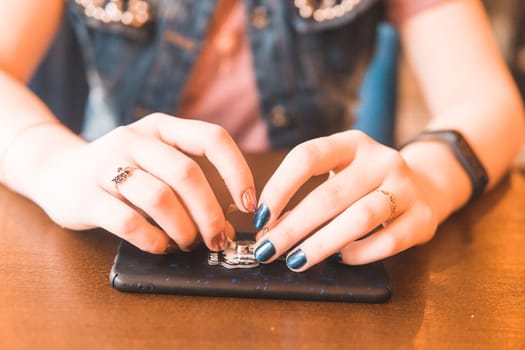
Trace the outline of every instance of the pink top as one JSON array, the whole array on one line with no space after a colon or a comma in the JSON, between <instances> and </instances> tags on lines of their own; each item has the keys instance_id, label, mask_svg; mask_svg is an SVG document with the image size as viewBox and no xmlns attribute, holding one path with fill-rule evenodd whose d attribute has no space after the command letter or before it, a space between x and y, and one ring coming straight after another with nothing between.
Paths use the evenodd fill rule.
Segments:
<instances>
[{"instance_id":1,"label":"pink top","mask_svg":"<svg viewBox=\"0 0 525 350\"><path fill-rule=\"evenodd\" d=\"M248 152L260 152L269 148L266 125L261 116L249 42L245 28L245 12L241 1L228 1L220 0L217 5L206 43L193 71L183 97L181 106L177 114L183 117L196 118L221 125L226 128L242 150Z\"/></svg>"},{"instance_id":2,"label":"pink top","mask_svg":"<svg viewBox=\"0 0 525 350\"><path fill-rule=\"evenodd\" d=\"M216 9L209 31L207 40L190 78L182 99L181 106L177 112L178 116L198 119L221 125L229 132L243 151L248 152L259 152L269 149L269 144L266 125L261 116L249 42L245 28L246 17L242 1L233 1L219 0ZM398 24L405 19L423 10L446 0L387 0L389 19L394 23Z\"/></svg>"}]
</instances>

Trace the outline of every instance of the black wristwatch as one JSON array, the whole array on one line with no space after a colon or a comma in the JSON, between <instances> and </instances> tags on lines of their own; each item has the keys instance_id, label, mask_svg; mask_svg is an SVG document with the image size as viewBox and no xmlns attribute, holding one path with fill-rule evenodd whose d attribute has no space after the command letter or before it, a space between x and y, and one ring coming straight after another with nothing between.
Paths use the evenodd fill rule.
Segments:
<instances>
[{"instance_id":1,"label":"black wristwatch","mask_svg":"<svg viewBox=\"0 0 525 350\"><path fill-rule=\"evenodd\" d=\"M455 130L450 130L437 130L425 131L418 134L410 139L399 148L402 148L409 144L419 140L433 139L445 142L451 149L454 155L467 174L472 184L472 193L468 202L470 202L479 196L484 190L488 182L488 176L484 167L462 134Z\"/></svg>"}]
</instances>

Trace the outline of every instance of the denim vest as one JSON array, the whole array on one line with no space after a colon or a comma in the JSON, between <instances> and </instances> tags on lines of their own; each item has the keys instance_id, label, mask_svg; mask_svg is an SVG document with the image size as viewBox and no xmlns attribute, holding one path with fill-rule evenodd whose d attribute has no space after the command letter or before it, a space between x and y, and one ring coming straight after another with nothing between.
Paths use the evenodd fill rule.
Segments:
<instances>
[{"instance_id":1,"label":"denim vest","mask_svg":"<svg viewBox=\"0 0 525 350\"><path fill-rule=\"evenodd\" d=\"M362 75L370 59L375 44L376 28L383 15L382 2L377 0L362 0L352 10L341 17L320 22L302 18L292 0L245 0L247 15L247 29L250 42L262 116L267 124L272 148L286 148L312 138L330 134L349 127L353 122L353 110ZM191 71L203 46L206 32L212 18L216 1L212 0L187 1L179 0L151 0L151 21L145 26L137 28L120 24L109 24L87 17L83 8L73 0L68 0L68 11L83 52L90 91L87 104L85 125L88 138L94 138L118 125L129 123L151 112L175 113Z\"/></svg>"}]
</instances>

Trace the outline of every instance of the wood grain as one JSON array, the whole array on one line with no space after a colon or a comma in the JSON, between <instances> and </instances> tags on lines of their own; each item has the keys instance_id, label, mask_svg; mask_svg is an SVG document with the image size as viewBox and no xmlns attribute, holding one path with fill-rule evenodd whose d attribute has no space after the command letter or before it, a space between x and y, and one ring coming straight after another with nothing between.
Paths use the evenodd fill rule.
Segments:
<instances>
[{"instance_id":1,"label":"wood grain","mask_svg":"<svg viewBox=\"0 0 525 350\"><path fill-rule=\"evenodd\" d=\"M316 302L130 294L115 291L109 284L108 275L118 243L116 238L102 231L74 232L63 229L52 223L36 205L0 186L0 348L91 348L114 349L122 348L231 349L271 349L410 348L435 349L482 348L525 348L525 253L525 171L515 168L497 188L445 222L431 242L390 258L385 262L393 288L393 296L388 303L375 305L326 302ZM268 156L254 156L249 159L260 186L275 168L282 154ZM217 192L227 204L229 198L217 179Z\"/></svg>"}]
</instances>

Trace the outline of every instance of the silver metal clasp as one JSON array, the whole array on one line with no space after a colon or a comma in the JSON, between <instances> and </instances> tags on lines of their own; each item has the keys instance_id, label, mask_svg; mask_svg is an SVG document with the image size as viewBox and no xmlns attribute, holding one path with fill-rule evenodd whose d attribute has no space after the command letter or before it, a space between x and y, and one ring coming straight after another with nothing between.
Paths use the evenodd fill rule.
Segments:
<instances>
[{"instance_id":1,"label":"silver metal clasp","mask_svg":"<svg viewBox=\"0 0 525 350\"><path fill-rule=\"evenodd\" d=\"M227 219L236 230L235 240L229 239L227 247L222 251L209 251L208 256L208 265L218 265L228 269L251 268L259 267L259 262L255 259L254 254L255 239L256 233L252 232L253 228L253 213L244 213L237 208L234 204L230 204L225 211L225 215Z\"/></svg>"},{"instance_id":2,"label":"silver metal clasp","mask_svg":"<svg viewBox=\"0 0 525 350\"><path fill-rule=\"evenodd\" d=\"M254 258L254 250L255 240L240 240L234 241L230 240L225 250L217 252L215 251L210 251L208 255L208 265L219 265L229 269L246 268L254 268L259 266L259 262Z\"/></svg>"}]
</instances>

